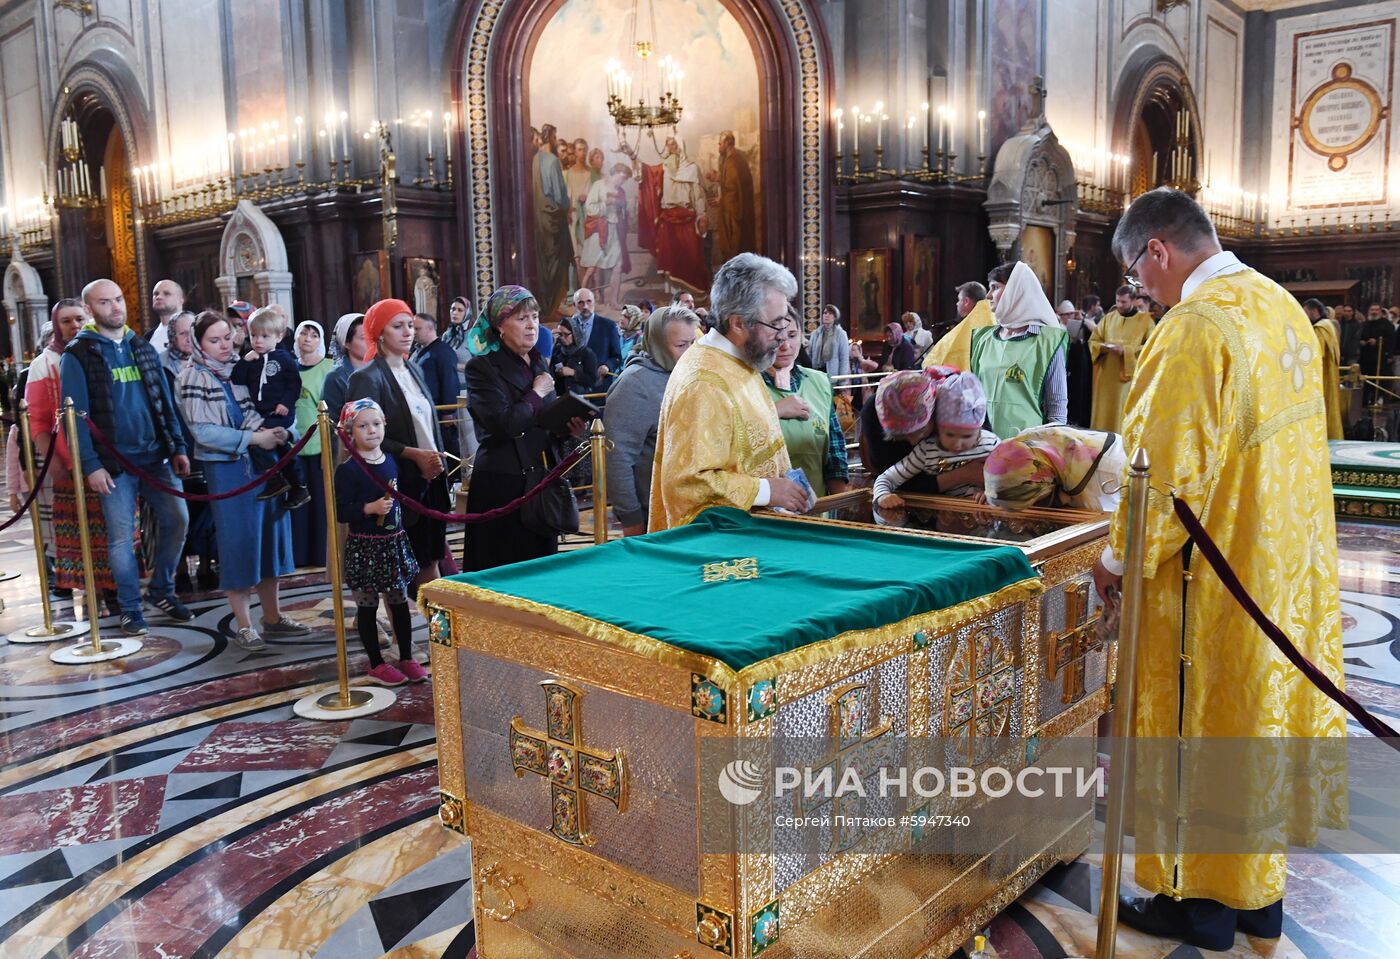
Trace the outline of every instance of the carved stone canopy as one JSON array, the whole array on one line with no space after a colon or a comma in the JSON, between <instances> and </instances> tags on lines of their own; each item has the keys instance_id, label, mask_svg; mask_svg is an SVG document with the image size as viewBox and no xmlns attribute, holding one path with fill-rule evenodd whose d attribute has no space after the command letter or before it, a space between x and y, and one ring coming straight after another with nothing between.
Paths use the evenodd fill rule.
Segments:
<instances>
[{"instance_id":1,"label":"carved stone canopy","mask_svg":"<svg viewBox=\"0 0 1400 959\"><path fill-rule=\"evenodd\" d=\"M1055 235L1053 291L1046 291L1058 300L1065 289L1065 256L1075 243L1076 229L1077 189L1073 160L1042 115L1033 126L1006 141L998 151L984 206L989 216L989 233L1003 261L1022 258L1021 241L1027 227L1038 226L1048 228Z\"/></svg>"},{"instance_id":2,"label":"carved stone canopy","mask_svg":"<svg viewBox=\"0 0 1400 959\"><path fill-rule=\"evenodd\" d=\"M278 227L257 205L244 198L238 203L224 229L219 256L220 273L215 282L227 302L240 298L240 278L251 280L256 294L255 307L279 303L285 308L291 323L295 324L292 300L292 276L289 270L285 244Z\"/></svg>"},{"instance_id":3,"label":"carved stone canopy","mask_svg":"<svg viewBox=\"0 0 1400 959\"><path fill-rule=\"evenodd\" d=\"M12 257L5 270L3 285L3 297L10 324L11 340L18 360L25 354L37 352L39 327L48 319L48 300L39 274L23 257L18 245L16 241L12 245Z\"/></svg>"}]
</instances>

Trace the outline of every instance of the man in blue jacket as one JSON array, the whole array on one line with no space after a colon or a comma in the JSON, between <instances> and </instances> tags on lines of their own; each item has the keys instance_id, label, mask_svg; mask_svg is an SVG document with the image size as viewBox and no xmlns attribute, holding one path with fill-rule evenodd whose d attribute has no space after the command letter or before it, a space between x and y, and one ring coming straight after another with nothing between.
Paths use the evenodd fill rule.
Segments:
<instances>
[{"instance_id":1,"label":"man in blue jacket","mask_svg":"<svg viewBox=\"0 0 1400 959\"><path fill-rule=\"evenodd\" d=\"M457 353L439 337L436 318L426 313L416 313L413 321L416 347L413 359L422 369L430 400L436 407L451 406L457 403L460 381L456 368ZM455 423L455 414L439 408L436 413L441 429L444 447L454 458L460 454Z\"/></svg>"},{"instance_id":2,"label":"man in blue jacket","mask_svg":"<svg viewBox=\"0 0 1400 959\"><path fill-rule=\"evenodd\" d=\"M130 464L165 486L177 489L190 468L187 451L166 376L156 350L126 325L126 307L120 287L107 278L90 282L81 294L90 320L68 346L59 365L63 397L71 398L79 414L85 414ZM147 600L176 621L189 621L194 615L174 595L174 570L181 557L188 521L185 503L123 468L107 448L95 443L85 424L77 430L82 469L89 491L99 496L107 528L109 562L117 587L121 630L132 637L149 631L143 615L139 569L133 546L137 491L155 510L157 546Z\"/></svg>"},{"instance_id":3,"label":"man in blue jacket","mask_svg":"<svg viewBox=\"0 0 1400 959\"><path fill-rule=\"evenodd\" d=\"M580 288L574 295L576 317L582 326L583 341L598 360L597 380L600 391L605 391L611 384L613 377L620 371L622 363L622 347L619 327L615 321L594 313L594 297L590 289Z\"/></svg>"}]
</instances>

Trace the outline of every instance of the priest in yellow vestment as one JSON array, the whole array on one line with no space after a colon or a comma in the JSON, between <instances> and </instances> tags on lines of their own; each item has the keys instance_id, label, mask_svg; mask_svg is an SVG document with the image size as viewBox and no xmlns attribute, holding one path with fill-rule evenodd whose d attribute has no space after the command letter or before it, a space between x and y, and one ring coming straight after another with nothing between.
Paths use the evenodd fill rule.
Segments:
<instances>
[{"instance_id":1,"label":"priest in yellow vestment","mask_svg":"<svg viewBox=\"0 0 1400 959\"><path fill-rule=\"evenodd\" d=\"M777 334L798 284L788 269L765 257L745 252L731 259L716 272L711 290L712 328L682 355L668 381L661 405L650 499L649 532L688 524L705 508L725 505L745 510L768 505L805 513L807 502L806 490L785 475L791 466L775 406L759 373L771 365L777 351Z\"/></svg>"},{"instance_id":2,"label":"priest in yellow vestment","mask_svg":"<svg viewBox=\"0 0 1400 959\"><path fill-rule=\"evenodd\" d=\"M1226 795L1219 783L1194 773L1198 751L1228 749L1224 736L1257 741L1239 754L1251 771L1276 772L1280 750L1344 735L1343 713L1282 657L1188 541L1166 491L1174 491L1199 518L1262 611L1339 687L1343 680L1336 535L1331 492L1321 365L1312 329L1293 296L1221 249L1209 217L1187 194L1163 188L1140 196L1120 220L1112 251L1155 299L1174 306L1142 351L1129 393L1123 436L1127 451L1146 450L1151 470L1144 548L1145 587L1135 681L1138 756L1136 880L1155 897L1120 901L1119 916L1137 929L1211 949L1229 949L1238 931L1269 938L1281 935L1286 843L1313 841L1318 826L1339 826L1341 808L1328 775L1315 769L1300 783L1251 775ZM1126 495L1112 522L1110 545L1093 575L1101 593L1120 580L1126 533ZM1213 824L1192 819L1194 809L1217 809L1228 799L1227 849L1197 840ZM1168 744L1168 755L1145 773L1158 779L1144 784L1143 747L1151 742ZM1142 806L1156 806L1155 834L1144 836ZM1235 841L1245 832L1264 841L1243 852Z\"/></svg>"},{"instance_id":3,"label":"priest in yellow vestment","mask_svg":"<svg viewBox=\"0 0 1400 959\"><path fill-rule=\"evenodd\" d=\"M1327 435L1329 440L1344 440L1343 403L1340 387L1341 348L1339 331L1334 320L1327 315L1325 304L1313 297L1303 304L1304 310L1313 326L1321 352L1324 395L1327 423Z\"/></svg>"},{"instance_id":4,"label":"priest in yellow vestment","mask_svg":"<svg viewBox=\"0 0 1400 959\"><path fill-rule=\"evenodd\" d=\"M979 283L974 281L962 284L957 289L958 297L956 309L961 318L959 323L946 333L925 352L922 366L926 369L932 366L951 366L961 371L968 371L970 367L971 339L974 330L995 325L995 320L986 289Z\"/></svg>"},{"instance_id":5,"label":"priest in yellow vestment","mask_svg":"<svg viewBox=\"0 0 1400 959\"><path fill-rule=\"evenodd\" d=\"M1089 347L1094 374L1091 426L1096 431L1121 432L1125 403L1141 349L1155 326L1151 313L1136 310L1134 303L1134 290L1125 284L1116 291L1116 308L1103 317L1090 337Z\"/></svg>"}]
</instances>

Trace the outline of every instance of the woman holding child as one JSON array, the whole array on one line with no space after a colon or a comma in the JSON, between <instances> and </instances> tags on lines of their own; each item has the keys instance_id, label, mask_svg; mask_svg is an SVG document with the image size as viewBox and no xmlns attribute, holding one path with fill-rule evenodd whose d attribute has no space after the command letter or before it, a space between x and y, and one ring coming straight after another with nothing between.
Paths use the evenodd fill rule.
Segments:
<instances>
[{"instance_id":1,"label":"woman holding child","mask_svg":"<svg viewBox=\"0 0 1400 959\"><path fill-rule=\"evenodd\" d=\"M248 484L256 475L248 452L251 447L270 451L292 438L285 427L265 427L245 388L230 382L236 358L231 323L221 314L206 310L196 321L191 359L177 378L179 403L196 445L192 454L203 462L209 494L221 494ZM226 594L237 624L235 644L251 652L265 648L265 641L251 623L248 594L255 589L261 602L263 635L305 636L309 628L280 615L277 578L293 572L290 517L278 500L261 498L256 487L233 498L211 501L219 559L219 586Z\"/></svg>"}]
</instances>

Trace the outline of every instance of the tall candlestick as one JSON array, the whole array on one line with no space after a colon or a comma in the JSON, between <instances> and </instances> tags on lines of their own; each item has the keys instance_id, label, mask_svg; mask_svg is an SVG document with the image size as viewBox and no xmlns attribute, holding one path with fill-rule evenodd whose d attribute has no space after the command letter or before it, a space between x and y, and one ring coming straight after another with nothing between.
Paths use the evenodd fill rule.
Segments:
<instances>
[{"instance_id":1,"label":"tall candlestick","mask_svg":"<svg viewBox=\"0 0 1400 959\"><path fill-rule=\"evenodd\" d=\"M108 190L105 170L104 166L99 169L99 178L100 198L105 201L108 197Z\"/></svg>"},{"instance_id":2,"label":"tall candlestick","mask_svg":"<svg viewBox=\"0 0 1400 959\"><path fill-rule=\"evenodd\" d=\"M854 141L853 150L854 163L858 169L860 160L859 134L861 115L860 108L857 106L852 106L853 126L853 137Z\"/></svg>"},{"instance_id":3,"label":"tall candlestick","mask_svg":"<svg viewBox=\"0 0 1400 959\"><path fill-rule=\"evenodd\" d=\"M347 164L349 160L348 141L348 113L344 111L340 112L341 130L342 158Z\"/></svg>"},{"instance_id":4,"label":"tall candlestick","mask_svg":"<svg viewBox=\"0 0 1400 959\"><path fill-rule=\"evenodd\" d=\"M937 148L940 155L945 152L945 127L947 112L946 104L938 107L938 131Z\"/></svg>"},{"instance_id":5,"label":"tall candlestick","mask_svg":"<svg viewBox=\"0 0 1400 959\"><path fill-rule=\"evenodd\" d=\"M875 105L873 114L876 124L876 147L877 151L883 149L882 141L883 137L883 125L885 118L883 112L883 101L877 101Z\"/></svg>"},{"instance_id":6,"label":"tall candlestick","mask_svg":"<svg viewBox=\"0 0 1400 959\"><path fill-rule=\"evenodd\" d=\"M921 106L923 125L921 148L926 155L928 153L930 137L929 133L930 107L928 101L923 101Z\"/></svg>"},{"instance_id":7,"label":"tall candlestick","mask_svg":"<svg viewBox=\"0 0 1400 959\"><path fill-rule=\"evenodd\" d=\"M433 115L431 110L424 110L426 133L427 156L431 156L433 151L432 148L432 119ZM430 176L433 171L429 170Z\"/></svg>"},{"instance_id":8,"label":"tall candlestick","mask_svg":"<svg viewBox=\"0 0 1400 959\"><path fill-rule=\"evenodd\" d=\"M304 162L303 119L301 116L297 116L294 121L295 129L295 136L297 152L297 162Z\"/></svg>"},{"instance_id":9,"label":"tall candlestick","mask_svg":"<svg viewBox=\"0 0 1400 959\"><path fill-rule=\"evenodd\" d=\"M979 110L977 114L978 122L978 151L980 157L986 155L986 121L987 115L985 110Z\"/></svg>"},{"instance_id":10,"label":"tall candlestick","mask_svg":"<svg viewBox=\"0 0 1400 959\"><path fill-rule=\"evenodd\" d=\"M451 112L446 111L442 114L443 126L444 153L446 161L450 164L452 157L452 116Z\"/></svg>"}]
</instances>

